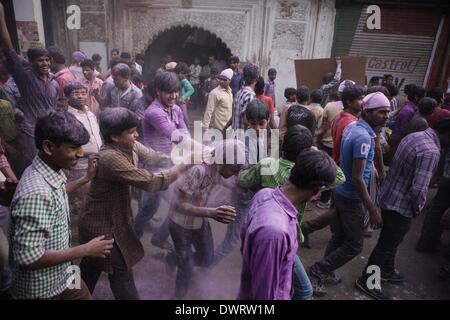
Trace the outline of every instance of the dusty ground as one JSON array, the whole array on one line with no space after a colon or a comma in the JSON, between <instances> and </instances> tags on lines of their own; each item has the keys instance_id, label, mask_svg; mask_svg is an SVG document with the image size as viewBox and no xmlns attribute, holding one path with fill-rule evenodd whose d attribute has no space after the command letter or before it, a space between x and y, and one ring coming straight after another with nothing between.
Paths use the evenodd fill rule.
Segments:
<instances>
[{"instance_id":1,"label":"dusty ground","mask_svg":"<svg viewBox=\"0 0 450 320\"><path fill-rule=\"evenodd\" d=\"M421 230L423 215L413 222L412 228L399 248L397 256L397 268L405 273L406 281L404 285L387 285L383 287L396 299L450 299L450 281L444 282L436 276L444 260L444 249L440 254L428 255L417 253L414 249ZM241 257L238 247L208 274L201 270L196 273L192 282L192 287L186 298L195 300L212 299L235 299L239 288L240 279ZM134 268L135 279L141 299L170 299L174 291L174 276L166 273L164 264L152 256L162 251L150 244L150 234L146 233L142 239L146 252L145 256ZM374 248L379 232L375 232L372 237L365 240L363 254L337 271L343 278L343 282L336 286L328 286L328 295L321 299L346 300L358 300L369 299L354 288L354 282L360 274L372 249ZM312 249L299 248L299 254L305 266L309 266L320 258L330 237L330 232L328 228L311 235ZM93 295L97 299L113 299L106 274L102 276ZM226 227L214 221L211 224L213 231L216 246L224 237ZM225 204L227 200L227 193L224 189L218 188L212 197L212 204ZM307 220L319 214L323 211L312 206L312 210L307 212L305 216ZM163 203L157 214L161 222L167 210L167 201ZM201 119L201 110L191 112L191 120ZM444 235L443 242L448 246L450 242L450 237L448 233ZM429 194L434 195L434 189ZM136 208L136 202L132 205Z\"/></svg>"}]
</instances>

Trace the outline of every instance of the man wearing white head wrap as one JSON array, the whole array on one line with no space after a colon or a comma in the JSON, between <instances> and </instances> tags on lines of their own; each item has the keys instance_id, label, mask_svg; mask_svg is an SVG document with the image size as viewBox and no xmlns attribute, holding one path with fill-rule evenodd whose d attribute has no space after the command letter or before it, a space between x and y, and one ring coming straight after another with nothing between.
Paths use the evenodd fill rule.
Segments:
<instances>
[{"instance_id":1,"label":"man wearing white head wrap","mask_svg":"<svg viewBox=\"0 0 450 320\"><path fill-rule=\"evenodd\" d=\"M368 210L372 227L376 229L382 227L383 221L379 210L370 198L367 187L371 171L375 150L375 128L385 126L390 108L389 100L379 91L366 96L363 100L363 111L360 119L352 125L346 128L341 141L340 165L346 177L345 183L335 189L336 217L332 223L332 237L327 247L324 257L309 268L309 273L315 292L326 295L326 291L322 281L339 268L347 263L360 254L363 248L364 230L364 213L363 206Z\"/></svg>"}]
</instances>

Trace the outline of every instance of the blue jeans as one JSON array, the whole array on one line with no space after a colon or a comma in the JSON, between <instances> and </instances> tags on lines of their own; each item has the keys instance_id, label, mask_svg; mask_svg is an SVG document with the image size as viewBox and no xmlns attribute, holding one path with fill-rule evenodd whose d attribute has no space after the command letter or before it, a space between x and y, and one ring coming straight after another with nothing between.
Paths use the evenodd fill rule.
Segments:
<instances>
[{"instance_id":1,"label":"blue jeans","mask_svg":"<svg viewBox=\"0 0 450 320\"><path fill-rule=\"evenodd\" d=\"M239 195L232 195L232 201L234 206L236 210L236 216L235 220L228 225L226 234L224 239L218 246L215 250L213 259L212 266L216 265L237 246L240 242L240 230L243 222L248 213L249 207L249 203L254 193L247 191L244 196L241 192Z\"/></svg>"},{"instance_id":2,"label":"blue jeans","mask_svg":"<svg viewBox=\"0 0 450 320\"><path fill-rule=\"evenodd\" d=\"M144 228L149 222L153 217L157 211L160 205L160 195L156 192L144 192L141 199L139 206L138 212L134 220L134 229L138 237L141 238L144 232Z\"/></svg>"},{"instance_id":3,"label":"blue jeans","mask_svg":"<svg viewBox=\"0 0 450 320\"><path fill-rule=\"evenodd\" d=\"M296 255L294 260L293 285L294 292L291 300L311 300L313 293L313 288L309 278L301 261L298 255Z\"/></svg>"},{"instance_id":4,"label":"blue jeans","mask_svg":"<svg viewBox=\"0 0 450 320\"><path fill-rule=\"evenodd\" d=\"M201 228L196 230L186 229L171 221L168 223L171 236L173 240L175 248L175 251L167 256L167 263L174 265L175 263L178 268L176 279L176 298L180 299L184 297L189 289L189 285L193 272L194 266L205 267L210 265L214 249L213 238L209 222L205 218ZM191 250L195 248L195 253Z\"/></svg>"}]
</instances>

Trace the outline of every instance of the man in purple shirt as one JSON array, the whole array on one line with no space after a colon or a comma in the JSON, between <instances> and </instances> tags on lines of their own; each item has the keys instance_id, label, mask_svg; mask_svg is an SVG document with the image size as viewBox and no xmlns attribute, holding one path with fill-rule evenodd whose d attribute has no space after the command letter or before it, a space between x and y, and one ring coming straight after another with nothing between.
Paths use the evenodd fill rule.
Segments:
<instances>
[{"instance_id":1,"label":"man in purple shirt","mask_svg":"<svg viewBox=\"0 0 450 320\"><path fill-rule=\"evenodd\" d=\"M402 139L407 135L407 131L410 121L413 117L416 112L417 108L416 107L419 101L424 97L426 92L424 88L413 85L409 85L407 92L408 100L404 107L399 111L392 134L389 140L390 149L390 153L391 157L393 157Z\"/></svg>"},{"instance_id":2,"label":"man in purple shirt","mask_svg":"<svg viewBox=\"0 0 450 320\"><path fill-rule=\"evenodd\" d=\"M178 96L180 85L180 81L175 73L163 71L156 74L154 81L156 96L151 105L146 109L142 122L142 126L145 146L149 147L156 151L170 155L172 150L172 143L178 144L186 138L190 138L190 134L186 126L181 108L175 104ZM142 197L137 215L134 222L135 231L140 238L144 232L144 228L157 211L160 204L160 193L152 192L146 192ZM171 249L166 240L169 238L168 219L152 236L152 241L153 245L167 249ZM148 167L147 170L152 173L161 171L161 168L153 167ZM171 138L174 133L174 139Z\"/></svg>"},{"instance_id":3,"label":"man in purple shirt","mask_svg":"<svg viewBox=\"0 0 450 320\"><path fill-rule=\"evenodd\" d=\"M381 185L380 191L377 200L382 212L383 226L376 246L370 256L362 275L356 282L356 287L375 299L390 299L383 291L378 280L378 287L372 280L373 266L377 266L380 270L381 280L396 283L404 282L404 275L395 269L395 257L397 249L410 228L412 218L417 217L424 207L427 199L427 194L431 178L439 162L441 144L445 148L450 141L450 118L437 124L436 130L429 128L424 131L412 133L406 136L401 142L394 157L392 165Z\"/></svg>"},{"instance_id":4,"label":"man in purple shirt","mask_svg":"<svg viewBox=\"0 0 450 320\"><path fill-rule=\"evenodd\" d=\"M13 47L12 42L6 24L3 5L0 4L0 42L7 61L6 66L11 74L19 89L24 105L21 109L23 113L23 119L21 122L21 130L24 134L26 145L23 150L24 158L28 159L30 164L37 152L34 140L34 130L36 123L38 117L45 115L50 110L54 109L57 105L57 101L59 86L50 73L50 57L47 50L39 48L30 48L27 53L28 59L31 65L29 69L24 67L25 60L19 56Z\"/></svg>"},{"instance_id":5,"label":"man in purple shirt","mask_svg":"<svg viewBox=\"0 0 450 320\"><path fill-rule=\"evenodd\" d=\"M336 175L336 164L325 152L309 149L301 152L292 171L288 182L282 186L275 189L266 188L258 192L252 201L249 213L243 224L241 232L243 264L241 274L241 284L238 299L243 300L291 300L293 263L298 248L297 237L298 222L297 217L297 208L300 204L311 200L317 196L324 187L334 182Z\"/></svg>"}]
</instances>

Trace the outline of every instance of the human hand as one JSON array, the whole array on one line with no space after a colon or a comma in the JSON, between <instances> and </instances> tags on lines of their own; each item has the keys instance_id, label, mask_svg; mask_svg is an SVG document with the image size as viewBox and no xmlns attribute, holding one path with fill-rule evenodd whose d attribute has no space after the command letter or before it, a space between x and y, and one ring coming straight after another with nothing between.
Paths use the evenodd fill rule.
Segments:
<instances>
[{"instance_id":1,"label":"human hand","mask_svg":"<svg viewBox=\"0 0 450 320\"><path fill-rule=\"evenodd\" d=\"M226 224L230 223L234 221L236 216L236 211L234 207L226 205L223 205L216 208L213 213L212 218L217 221Z\"/></svg>"},{"instance_id":2,"label":"human hand","mask_svg":"<svg viewBox=\"0 0 450 320\"><path fill-rule=\"evenodd\" d=\"M90 181L91 180L96 176L97 171L98 167L99 155L97 154L92 154L88 156L88 168L86 174L86 179Z\"/></svg>"},{"instance_id":3,"label":"human hand","mask_svg":"<svg viewBox=\"0 0 450 320\"><path fill-rule=\"evenodd\" d=\"M383 227L383 220L379 209L375 207L373 207L373 208L369 210L370 220L371 226L373 230L379 229Z\"/></svg>"},{"instance_id":4,"label":"human hand","mask_svg":"<svg viewBox=\"0 0 450 320\"><path fill-rule=\"evenodd\" d=\"M87 243L85 244L86 250L86 256L96 257L101 258L106 258L106 256L110 254L111 250L113 247L114 239L109 240L105 240L105 235L94 238Z\"/></svg>"}]
</instances>

